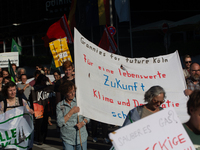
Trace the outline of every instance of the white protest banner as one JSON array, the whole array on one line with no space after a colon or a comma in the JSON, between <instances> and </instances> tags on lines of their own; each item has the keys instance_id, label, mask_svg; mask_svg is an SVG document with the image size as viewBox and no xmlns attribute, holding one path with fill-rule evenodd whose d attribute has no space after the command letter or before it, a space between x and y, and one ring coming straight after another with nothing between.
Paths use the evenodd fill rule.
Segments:
<instances>
[{"instance_id":1,"label":"white protest banner","mask_svg":"<svg viewBox=\"0 0 200 150\"><path fill-rule=\"evenodd\" d=\"M13 63L17 65L15 66L19 66L19 56L18 52L7 52L3 53L0 53L0 68L7 68L8 66L8 59L10 59L11 65Z\"/></svg>"},{"instance_id":2,"label":"white protest banner","mask_svg":"<svg viewBox=\"0 0 200 150\"><path fill-rule=\"evenodd\" d=\"M165 150L170 150L174 149L179 150L195 150L195 149L188 135L180 121L174 109L175 108L167 108L163 110L152 115L146 117L131 124L117 130L112 133L108 134L116 150Z\"/></svg>"},{"instance_id":3,"label":"white protest banner","mask_svg":"<svg viewBox=\"0 0 200 150\"><path fill-rule=\"evenodd\" d=\"M181 121L185 121L189 118L186 111L186 102L188 98L184 94L184 92L186 85L181 65L179 56L177 51L171 54L149 58L130 58L117 55L108 52L100 48L86 39L75 28L75 40L74 44L75 62L75 80L77 88L76 94L78 105L80 108L80 114L92 119L107 123L121 126L123 123L128 111L139 105L144 104L144 94L151 86L160 85L165 89L167 98L166 96L165 103L161 105L163 108L174 107Z\"/></svg>"},{"instance_id":4,"label":"white protest banner","mask_svg":"<svg viewBox=\"0 0 200 150\"><path fill-rule=\"evenodd\" d=\"M20 106L22 107L17 107L11 110L7 111L3 114L0 115L0 149L3 148L7 149L8 148L13 148L17 150L24 150L32 148L33 144L33 135L32 133L34 129L33 124L33 119L32 115L28 113L28 112L24 106Z\"/></svg>"}]
</instances>

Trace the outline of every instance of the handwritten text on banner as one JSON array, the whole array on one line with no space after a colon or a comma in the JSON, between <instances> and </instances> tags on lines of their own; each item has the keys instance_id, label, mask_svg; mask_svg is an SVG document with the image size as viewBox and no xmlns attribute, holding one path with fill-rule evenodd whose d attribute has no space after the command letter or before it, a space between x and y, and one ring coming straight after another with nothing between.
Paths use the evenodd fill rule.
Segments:
<instances>
[{"instance_id":1,"label":"handwritten text on banner","mask_svg":"<svg viewBox=\"0 0 200 150\"><path fill-rule=\"evenodd\" d=\"M185 81L182 70L179 56L177 51L171 54L149 58L130 58L117 55L108 52L100 48L86 39L75 28L75 41L74 45L75 55L75 75L77 90L76 97L77 95L78 106L80 106L80 114L88 117L92 119L107 123L121 126L125 118L128 111L139 105L144 104L144 94L151 86L158 85L162 86L166 92L166 101L162 106L163 108L174 107L182 121L186 121L188 118L186 111L186 104L187 98L183 92L186 87Z\"/></svg>"}]
</instances>

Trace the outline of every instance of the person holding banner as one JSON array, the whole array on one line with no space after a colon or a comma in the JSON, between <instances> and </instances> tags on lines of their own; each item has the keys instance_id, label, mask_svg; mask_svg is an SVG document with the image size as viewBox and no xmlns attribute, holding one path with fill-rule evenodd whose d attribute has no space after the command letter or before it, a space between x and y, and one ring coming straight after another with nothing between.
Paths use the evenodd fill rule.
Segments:
<instances>
[{"instance_id":1,"label":"person holding banner","mask_svg":"<svg viewBox=\"0 0 200 150\"><path fill-rule=\"evenodd\" d=\"M77 104L75 96L75 92L76 88L74 83L71 81L64 81L60 86L60 92L66 97L62 101L58 103L56 109L57 119L57 123L60 128L60 136L63 142L63 149L66 150L74 150L76 146L76 150L87 150L87 140L88 134L86 128L86 123L90 122L89 121L89 119L82 116L78 116L79 108L78 106L77 108Z\"/></svg>"},{"instance_id":2,"label":"person holding banner","mask_svg":"<svg viewBox=\"0 0 200 150\"><path fill-rule=\"evenodd\" d=\"M4 100L0 102L0 114L4 114L3 113L16 107L23 106L27 107L25 108L30 112L28 113L34 114L34 111L31 109L30 108L27 103L24 99L19 99L21 98L16 97L16 84L13 82L11 81L7 83L6 82L5 86L4 86L2 91L4 95L7 98L5 99Z\"/></svg>"},{"instance_id":3,"label":"person holding banner","mask_svg":"<svg viewBox=\"0 0 200 150\"><path fill-rule=\"evenodd\" d=\"M187 111L190 116L190 117L189 121L183 124L184 127L190 138L193 143L195 148L198 150L200 150L200 114L199 116L200 112L200 90L194 90L192 94L191 94L189 99L187 103Z\"/></svg>"},{"instance_id":4,"label":"person holding banner","mask_svg":"<svg viewBox=\"0 0 200 150\"><path fill-rule=\"evenodd\" d=\"M159 111L163 109L163 108L159 106L166 101L164 100L165 96L165 92L164 89L160 86L153 86L148 90L146 91L144 97L144 101L148 103L147 104L140 106L138 106L129 111L129 112L124 122L123 126L127 125L138 120L150 115Z\"/></svg>"},{"instance_id":5,"label":"person holding banner","mask_svg":"<svg viewBox=\"0 0 200 150\"><path fill-rule=\"evenodd\" d=\"M146 91L144 96L144 100L146 103L145 105L139 106L136 107L129 111L129 112L123 124L123 126L129 125L130 124L141 119L157 112L163 109L163 108L159 106L166 101L164 99L166 96L166 94L164 89L160 86L152 86L151 88ZM109 149L111 150L115 150L113 146Z\"/></svg>"}]
</instances>

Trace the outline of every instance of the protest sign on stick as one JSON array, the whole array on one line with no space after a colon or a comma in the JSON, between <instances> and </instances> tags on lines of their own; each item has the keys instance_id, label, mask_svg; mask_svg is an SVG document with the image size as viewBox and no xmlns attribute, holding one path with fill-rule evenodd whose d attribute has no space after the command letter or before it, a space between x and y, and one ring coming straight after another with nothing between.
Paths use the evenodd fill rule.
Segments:
<instances>
[{"instance_id":1,"label":"protest sign on stick","mask_svg":"<svg viewBox=\"0 0 200 150\"><path fill-rule=\"evenodd\" d=\"M144 118L126 126L115 131L109 134L109 136L116 150L134 150L132 149L139 150L160 150L164 149L169 150L175 149L178 150L195 150L195 149L189 137L179 119L174 109L172 108L167 108L163 110L151 115Z\"/></svg>"},{"instance_id":2,"label":"protest sign on stick","mask_svg":"<svg viewBox=\"0 0 200 150\"><path fill-rule=\"evenodd\" d=\"M0 59L1 57L0 62L0 68L7 68L8 66L8 60L9 58L12 65L12 63L16 64L17 68L19 65L19 57L18 52L7 52L5 53L0 53Z\"/></svg>"},{"instance_id":3,"label":"protest sign on stick","mask_svg":"<svg viewBox=\"0 0 200 150\"><path fill-rule=\"evenodd\" d=\"M80 114L92 119L107 123L121 126L128 112L136 106L144 104L144 93L152 86L158 85L164 88L166 92L166 97L165 102L161 105L163 108L174 107L182 122L186 121L189 117L187 114L186 103L188 98L184 94L184 90L186 89L186 85L179 57L178 51L167 55L156 56L149 58L129 58L110 53L102 49L89 41L75 29L74 53L75 55L75 80L77 88L76 95L80 109Z\"/></svg>"},{"instance_id":4,"label":"protest sign on stick","mask_svg":"<svg viewBox=\"0 0 200 150\"><path fill-rule=\"evenodd\" d=\"M33 144L33 134L32 134L34 129L33 124L33 119L32 115L28 113L28 112L24 106L20 106L22 107L17 107L5 112L6 113L0 114L0 148L6 148L4 149L12 148L18 150L24 150L32 148Z\"/></svg>"},{"instance_id":5,"label":"protest sign on stick","mask_svg":"<svg viewBox=\"0 0 200 150\"><path fill-rule=\"evenodd\" d=\"M54 59L55 64L56 68L62 66L63 63L67 60L73 61L72 60L71 56L67 43L66 38L61 38L63 39L58 39L49 43L49 46Z\"/></svg>"}]
</instances>

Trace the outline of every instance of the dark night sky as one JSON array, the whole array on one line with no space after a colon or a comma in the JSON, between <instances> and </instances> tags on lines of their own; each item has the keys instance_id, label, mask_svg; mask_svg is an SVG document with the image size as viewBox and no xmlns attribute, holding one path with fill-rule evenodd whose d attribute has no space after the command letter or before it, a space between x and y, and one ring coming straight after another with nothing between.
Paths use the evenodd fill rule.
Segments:
<instances>
[{"instance_id":1,"label":"dark night sky","mask_svg":"<svg viewBox=\"0 0 200 150\"><path fill-rule=\"evenodd\" d=\"M172 1L167 1L169 0L163 1L164 0L155 2L149 1L144 1L144 0L136 2L132 0L130 0L131 10L131 16L133 24L133 26L136 26L161 20L165 20L176 21L180 20L193 16L197 14L200 14L200 1L195 0L187 1L176 0Z\"/></svg>"},{"instance_id":2,"label":"dark night sky","mask_svg":"<svg viewBox=\"0 0 200 150\"><path fill-rule=\"evenodd\" d=\"M0 40L6 39L9 40L13 37L21 36L26 35L38 34L38 38L42 44L41 36L44 36L49 26L58 20L64 13L68 16L70 5L70 0L62 0L63 2L65 1L66 3L62 5L49 6L47 12L47 4L51 4L51 0L2 0L0 6ZM162 20L177 21L199 14L200 14L200 0L192 0L188 1L180 0L151 1L141 0L140 1L130 0L131 16L131 21L132 27L135 27L146 24ZM129 22L124 23L119 23L119 27L121 31L120 36L124 37L124 36L128 37ZM99 33L94 35L94 43L97 45L101 37L100 33L103 28L103 26L101 30L97 26L96 33ZM86 30L86 34L83 35L91 41L91 35L90 30ZM126 39L119 44L123 45L126 41L125 45L130 45ZM20 26L13 26L12 23L20 23ZM61 0L54 0L58 2ZM129 55L128 53L123 55ZM114 0L113 1L113 7L114 5ZM29 44L31 43L29 39ZM54 10L58 10L57 12ZM8 41L8 45L10 44ZM50 12L53 11L53 13ZM115 26L115 20L114 23ZM126 48L129 49L129 47Z\"/></svg>"}]
</instances>

